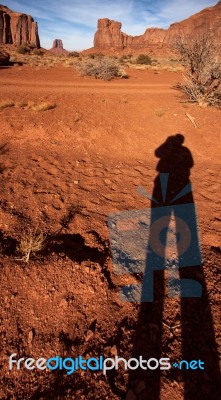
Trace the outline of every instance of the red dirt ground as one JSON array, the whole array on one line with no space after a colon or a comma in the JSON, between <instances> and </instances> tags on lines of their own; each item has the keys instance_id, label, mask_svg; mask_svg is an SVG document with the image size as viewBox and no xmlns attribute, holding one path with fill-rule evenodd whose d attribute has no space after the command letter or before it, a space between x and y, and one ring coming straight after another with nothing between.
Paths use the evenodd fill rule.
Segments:
<instances>
[{"instance_id":1,"label":"red dirt ground","mask_svg":"<svg viewBox=\"0 0 221 400\"><path fill-rule=\"evenodd\" d=\"M6 108L0 111L1 125L0 155L1 181L0 215L1 219L1 309L0 314L1 380L0 399L32 400L37 399L73 399L182 400L219 400L218 363L221 340L219 321L220 279L220 169L220 110L183 103L181 94L172 87L181 77L180 73L128 70L129 79L106 82L80 77L75 70L60 67L37 70L28 66L0 69L0 100L11 99L16 102L43 101L57 104L56 108L43 112L17 107ZM122 279L114 274L111 260L107 222L109 213L150 207L150 202L137 193L137 186L144 186L148 192L152 192L157 162L154 152L169 136L181 132L185 137L185 144L193 155L194 165L190 174L197 209L204 260L203 270L199 271L199 277L204 283L204 296L200 299L184 299L185 313L182 317L180 300L165 298L163 315L159 317L157 300L151 305L140 306L135 303L124 303L119 298L120 287L127 282L127 277ZM157 372L129 374L127 370L111 372L105 377L102 373L83 371L67 376L64 370L59 372L16 370L8 371L8 356L15 352L21 357L47 358L57 355L64 357L96 357L101 354L107 357L117 354L128 359L139 350L148 356L160 353L174 360L185 356L205 360L205 371L187 371L183 374L178 370L163 371L160 382ZM27 227L36 228L46 234L51 240L42 254L37 254L26 263L17 259L16 245L21 239ZM194 118L200 128L195 128L187 117L186 112ZM181 328L169 329L166 325L171 327L181 323Z\"/></svg>"}]
</instances>

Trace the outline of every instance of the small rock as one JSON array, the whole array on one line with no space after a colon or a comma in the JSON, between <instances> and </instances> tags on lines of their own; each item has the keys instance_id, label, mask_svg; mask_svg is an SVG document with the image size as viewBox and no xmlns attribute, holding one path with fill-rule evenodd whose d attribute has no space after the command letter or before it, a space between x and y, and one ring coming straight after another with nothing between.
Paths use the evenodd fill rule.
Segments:
<instances>
[{"instance_id":1,"label":"small rock","mask_svg":"<svg viewBox=\"0 0 221 400\"><path fill-rule=\"evenodd\" d=\"M85 341L86 342L90 341L94 336L94 332L90 330L88 330L86 334Z\"/></svg>"},{"instance_id":2,"label":"small rock","mask_svg":"<svg viewBox=\"0 0 221 400\"><path fill-rule=\"evenodd\" d=\"M34 336L34 330L33 329L29 331L28 336L28 347L31 348L32 346L32 344Z\"/></svg>"},{"instance_id":3,"label":"small rock","mask_svg":"<svg viewBox=\"0 0 221 400\"><path fill-rule=\"evenodd\" d=\"M207 108L208 107L208 103L204 102L199 102L199 106L202 108Z\"/></svg>"},{"instance_id":4,"label":"small rock","mask_svg":"<svg viewBox=\"0 0 221 400\"><path fill-rule=\"evenodd\" d=\"M174 339L174 335L172 331L169 333L169 338L172 339Z\"/></svg>"},{"instance_id":5,"label":"small rock","mask_svg":"<svg viewBox=\"0 0 221 400\"><path fill-rule=\"evenodd\" d=\"M104 183L107 185L111 185L112 181L109 179L104 179Z\"/></svg>"},{"instance_id":6,"label":"small rock","mask_svg":"<svg viewBox=\"0 0 221 400\"><path fill-rule=\"evenodd\" d=\"M110 351L113 356L117 356L118 352L116 345L114 345L111 349Z\"/></svg>"},{"instance_id":7,"label":"small rock","mask_svg":"<svg viewBox=\"0 0 221 400\"><path fill-rule=\"evenodd\" d=\"M61 205L59 200L55 199L52 200L52 205L54 209L59 210L61 210Z\"/></svg>"}]
</instances>

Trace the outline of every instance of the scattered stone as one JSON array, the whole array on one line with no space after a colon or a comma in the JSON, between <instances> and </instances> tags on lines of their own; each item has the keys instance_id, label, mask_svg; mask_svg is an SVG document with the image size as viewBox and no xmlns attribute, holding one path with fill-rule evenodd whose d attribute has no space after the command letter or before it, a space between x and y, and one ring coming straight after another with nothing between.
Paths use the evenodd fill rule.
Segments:
<instances>
[{"instance_id":1,"label":"scattered stone","mask_svg":"<svg viewBox=\"0 0 221 400\"><path fill-rule=\"evenodd\" d=\"M52 205L54 209L59 210L61 210L61 204L59 200L57 199L53 199L52 201Z\"/></svg>"},{"instance_id":2,"label":"scattered stone","mask_svg":"<svg viewBox=\"0 0 221 400\"><path fill-rule=\"evenodd\" d=\"M85 341L86 342L87 342L93 339L94 336L94 332L92 330L88 330L86 334Z\"/></svg>"},{"instance_id":3,"label":"scattered stone","mask_svg":"<svg viewBox=\"0 0 221 400\"><path fill-rule=\"evenodd\" d=\"M32 347L32 344L34 336L34 329L33 329L29 331L28 336L28 346L31 350Z\"/></svg>"},{"instance_id":4,"label":"scattered stone","mask_svg":"<svg viewBox=\"0 0 221 400\"><path fill-rule=\"evenodd\" d=\"M110 351L113 356L117 356L118 352L116 345L114 345L111 349Z\"/></svg>"}]
</instances>

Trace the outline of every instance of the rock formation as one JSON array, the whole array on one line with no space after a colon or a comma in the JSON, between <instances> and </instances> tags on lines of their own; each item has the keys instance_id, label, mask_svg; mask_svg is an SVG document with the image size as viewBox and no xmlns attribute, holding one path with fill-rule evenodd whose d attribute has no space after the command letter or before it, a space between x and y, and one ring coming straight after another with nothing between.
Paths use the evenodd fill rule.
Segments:
<instances>
[{"instance_id":1,"label":"rock formation","mask_svg":"<svg viewBox=\"0 0 221 400\"><path fill-rule=\"evenodd\" d=\"M217 42L221 42L221 0L216 5L205 9L198 13L191 16L191 17L180 22L171 24L168 29L152 28L148 28L143 35L137 36L129 36L121 31L121 23L119 22L113 21L106 18L98 20L97 32L95 33L94 40L94 48L99 51L108 50L115 50L120 51L124 50L139 51L153 50L156 51L162 49L168 49L173 42L181 35L189 35L190 37L210 31L214 36Z\"/></svg>"},{"instance_id":2,"label":"rock formation","mask_svg":"<svg viewBox=\"0 0 221 400\"><path fill-rule=\"evenodd\" d=\"M0 50L0 66L7 66L9 64L10 56L8 53L1 49Z\"/></svg>"},{"instance_id":3,"label":"rock formation","mask_svg":"<svg viewBox=\"0 0 221 400\"><path fill-rule=\"evenodd\" d=\"M63 43L61 39L55 39L53 42L53 46L51 50L50 48L50 52L54 52L52 53L59 55L65 54L64 55L68 53L68 51L63 48Z\"/></svg>"},{"instance_id":4,"label":"rock formation","mask_svg":"<svg viewBox=\"0 0 221 400\"><path fill-rule=\"evenodd\" d=\"M7 6L0 5L0 44L12 44L17 45L28 44L26 45L32 44L39 48L40 46L40 42L38 34L38 27L37 22L34 22L33 18L29 15L12 11Z\"/></svg>"}]
</instances>

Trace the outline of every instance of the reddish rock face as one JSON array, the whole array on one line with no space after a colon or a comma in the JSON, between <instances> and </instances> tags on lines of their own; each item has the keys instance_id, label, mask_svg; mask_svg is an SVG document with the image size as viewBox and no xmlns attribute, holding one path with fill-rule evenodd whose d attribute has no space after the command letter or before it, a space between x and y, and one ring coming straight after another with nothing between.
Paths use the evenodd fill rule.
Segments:
<instances>
[{"instance_id":1,"label":"reddish rock face","mask_svg":"<svg viewBox=\"0 0 221 400\"><path fill-rule=\"evenodd\" d=\"M94 42L94 47L101 48L103 47L116 48L122 49L124 46L124 40L125 34L121 32L121 28L122 24L118 22L104 18L106 19L99 19L98 21L97 32L95 33Z\"/></svg>"},{"instance_id":2,"label":"reddish rock face","mask_svg":"<svg viewBox=\"0 0 221 400\"><path fill-rule=\"evenodd\" d=\"M24 14L15 12L11 10L6 6L0 5L0 44L12 44L17 45L28 44L26 45L32 44L39 48L40 46L40 42L38 34L38 27L37 22L34 22L33 18L29 15Z\"/></svg>"},{"instance_id":3,"label":"reddish rock face","mask_svg":"<svg viewBox=\"0 0 221 400\"><path fill-rule=\"evenodd\" d=\"M53 46L51 50L50 48L50 52L54 52L52 53L59 55L66 54L69 52L63 48L63 43L61 39L55 39L53 42Z\"/></svg>"},{"instance_id":4,"label":"reddish rock face","mask_svg":"<svg viewBox=\"0 0 221 400\"><path fill-rule=\"evenodd\" d=\"M148 28L143 35L137 36L130 36L122 32L121 31L121 23L106 18L98 20L97 32L95 33L94 40L94 48L101 50L136 50L142 51L153 50L168 49L175 40L182 35L189 35L190 37L210 31L217 42L221 42L221 0L215 6L207 8L185 20L181 21L182 22L172 24L168 29L152 28Z\"/></svg>"}]
</instances>

